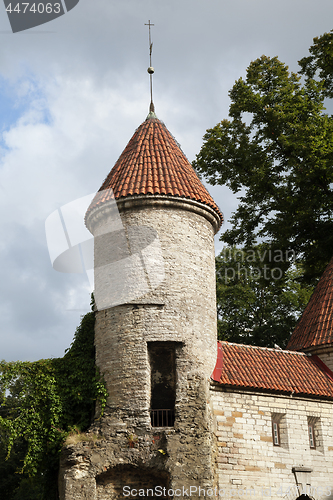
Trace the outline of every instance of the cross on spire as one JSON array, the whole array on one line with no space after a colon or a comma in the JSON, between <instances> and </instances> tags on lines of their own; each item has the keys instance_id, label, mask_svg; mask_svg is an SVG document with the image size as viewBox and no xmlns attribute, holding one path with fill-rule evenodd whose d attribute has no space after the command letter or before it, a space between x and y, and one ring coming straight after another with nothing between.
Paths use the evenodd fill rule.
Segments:
<instances>
[{"instance_id":1,"label":"cross on spire","mask_svg":"<svg viewBox=\"0 0 333 500\"><path fill-rule=\"evenodd\" d=\"M145 23L146 26L149 26L149 48L150 64L149 68L147 70L150 76L150 97L151 95L150 110L149 108L150 113L154 113L155 111L153 101L152 81L152 77L154 72L154 68L152 66L152 52L153 44L151 41L151 27L154 26L149 19L148 23Z\"/></svg>"}]
</instances>

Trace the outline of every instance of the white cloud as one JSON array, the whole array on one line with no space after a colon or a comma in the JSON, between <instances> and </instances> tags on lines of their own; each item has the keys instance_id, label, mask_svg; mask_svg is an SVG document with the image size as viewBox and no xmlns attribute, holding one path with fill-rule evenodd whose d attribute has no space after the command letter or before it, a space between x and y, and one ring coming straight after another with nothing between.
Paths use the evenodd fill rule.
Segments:
<instances>
[{"instance_id":1,"label":"white cloud","mask_svg":"<svg viewBox=\"0 0 333 500\"><path fill-rule=\"evenodd\" d=\"M149 87L146 69L148 65L148 32L144 24L150 19L155 25L153 32L154 97L157 114L166 124L191 161L199 150L205 130L227 116L229 103L228 92L237 77L243 75L250 60L265 54L272 56L276 55L296 69L296 60L306 54L313 37L331 29L332 0L281 0L278 4L264 0L237 0L227 3L220 0L173 0L166 2L159 0L100 0L96 2L82 0L71 12L49 24L27 33L10 34L8 21L0 5L0 76L6 79L7 87L0 99L0 215L0 260L2 271L0 292L1 334L1 357L8 359L36 359L53 355L60 356L69 344L82 312L73 309L89 309L88 284L81 275L63 275L51 269L44 232L44 221L50 213L64 204L98 189L132 135L148 113ZM227 220L236 206L235 197L223 188L215 187L211 191ZM3 100L8 96L8 88L16 113L10 114Z\"/></svg>"}]
</instances>

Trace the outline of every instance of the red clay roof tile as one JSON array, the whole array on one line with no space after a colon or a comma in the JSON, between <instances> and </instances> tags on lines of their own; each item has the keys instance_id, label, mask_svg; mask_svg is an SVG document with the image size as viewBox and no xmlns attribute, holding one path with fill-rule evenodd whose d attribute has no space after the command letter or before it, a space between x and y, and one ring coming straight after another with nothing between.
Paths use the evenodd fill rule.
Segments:
<instances>
[{"instance_id":1,"label":"red clay roof tile","mask_svg":"<svg viewBox=\"0 0 333 500\"><path fill-rule=\"evenodd\" d=\"M309 395L318 397L333 398L333 378L331 373L324 364L316 361L317 356L311 356L293 351L289 351L224 342L219 342L221 375L218 381L223 385L250 389L276 391L284 393L292 393L296 395Z\"/></svg>"},{"instance_id":2,"label":"red clay roof tile","mask_svg":"<svg viewBox=\"0 0 333 500\"><path fill-rule=\"evenodd\" d=\"M196 174L191 165L175 140L166 127L158 118L148 117L135 132L113 168L106 178L99 191L106 190L112 188L115 198L147 194L152 195L168 195L187 198L207 205L216 211L223 223L223 217L218 207ZM100 197L96 196L89 208L89 211L101 203ZM108 201L107 197L104 201Z\"/></svg>"},{"instance_id":3,"label":"red clay roof tile","mask_svg":"<svg viewBox=\"0 0 333 500\"><path fill-rule=\"evenodd\" d=\"M301 350L321 345L329 344L333 344L333 258L332 258L319 281L302 315L296 326L287 346L288 350Z\"/></svg>"}]
</instances>

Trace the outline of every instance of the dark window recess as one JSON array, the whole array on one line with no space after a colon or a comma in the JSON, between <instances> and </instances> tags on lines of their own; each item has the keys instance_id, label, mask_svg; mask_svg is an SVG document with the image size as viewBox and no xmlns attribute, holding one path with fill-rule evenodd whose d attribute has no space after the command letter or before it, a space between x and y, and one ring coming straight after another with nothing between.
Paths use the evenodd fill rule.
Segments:
<instances>
[{"instance_id":1,"label":"dark window recess","mask_svg":"<svg viewBox=\"0 0 333 500\"><path fill-rule=\"evenodd\" d=\"M154 427L169 427L174 425L175 415L175 401L176 379L175 352L175 343L171 342L148 342L148 349L151 372L151 402L150 406L151 412L151 425Z\"/></svg>"}]
</instances>

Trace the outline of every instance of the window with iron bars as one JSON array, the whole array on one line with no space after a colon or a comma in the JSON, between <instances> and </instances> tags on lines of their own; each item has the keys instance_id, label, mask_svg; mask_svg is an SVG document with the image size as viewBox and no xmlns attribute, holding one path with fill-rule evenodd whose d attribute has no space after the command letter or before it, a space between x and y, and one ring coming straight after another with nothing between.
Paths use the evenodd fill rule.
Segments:
<instances>
[{"instance_id":1,"label":"window with iron bars","mask_svg":"<svg viewBox=\"0 0 333 500\"><path fill-rule=\"evenodd\" d=\"M151 423L152 427L170 427L174 426L175 417L175 413L174 409L153 409L150 411L151 417Z\"/></svg>"}]
</instances>

